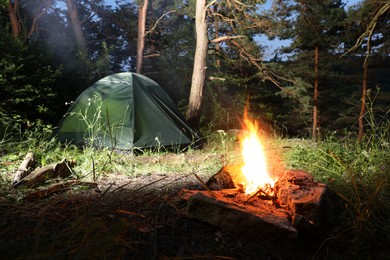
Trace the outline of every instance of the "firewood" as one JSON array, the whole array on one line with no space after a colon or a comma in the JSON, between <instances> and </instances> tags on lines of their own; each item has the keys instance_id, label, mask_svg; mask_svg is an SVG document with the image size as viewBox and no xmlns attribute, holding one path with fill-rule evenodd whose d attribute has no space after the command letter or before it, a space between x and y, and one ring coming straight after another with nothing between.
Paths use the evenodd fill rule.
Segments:
<instances>
[{"instance_id":1,"label":"firewood","mask_svg":"<svg viewBox=\"0 0 390 260\"><path fill-rule=\"evenodd\" d=\"M212 190L232 189L236 187L233 181L231 174L238 166L234 165L235 166L228 165L230 166L225 166L219 171L211 177L209 179L206 184L209 189Z\"/></svg>"},{"instance_id":2,"label":"firewood","mask_svg":"<svg viewBox=\"0 0 390 260\"><path fill-rule=\"evenodd\" d=\"M14 177L12 183L12 185L14 185L18 183L29 173L28 170L30 166L34 163L34 155L32 152L28 152L23 161L16 172L15 171Z\"/></svg>"},{"instance_id":3,"label":"firewood","mask_svg":"<svg viewBox=\"0 0 390 260\"><path fill-rule=\"evenodd\" d=\"M25 199L29 201L35 201L49 196L55 193L57 193L64 192L68 190L73 186L79 185L80 186L87 186L90 188L98 188L97 183L91 182L83 182L76 180L72 180L68 181L54 184L46 188L35 191L27 195Z\"/></svg>"},{"instance_id":4,"label":"firewood","mask_svg":"<svg viewBox=\"0 0 390 260\"><path fill-rule=\"evenodd\" d=\"M75 164L75 162L71 161L68 162L65 158L59 163L51 164L37 169L32 172L19 182L14 185L14 187L21 185L30 188L36 187L45 183L47 180L56 178L58 177L65 178L71 175L72 172L71 169Z\"/></svg>"}]
</instances>

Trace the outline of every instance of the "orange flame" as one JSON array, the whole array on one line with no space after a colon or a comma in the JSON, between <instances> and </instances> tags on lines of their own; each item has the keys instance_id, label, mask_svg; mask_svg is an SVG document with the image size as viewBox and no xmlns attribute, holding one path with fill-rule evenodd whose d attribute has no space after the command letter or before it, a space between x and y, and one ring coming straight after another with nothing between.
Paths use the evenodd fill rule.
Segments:
<instances>
[{"instance_id":1,"label":"orange flame","mask_svg":"<svg viewBox=\"0 0 390 260\"><path fill-rule=\"evenodd\" d=\"M264 191L274 186L274 180L270 177L268 173L267 168L266 156L258 134L258 125L256 121L252 120L247 117L246 109L245 108L244 117L244 127L246 131L244 131L244 136L241 142L242 149L241 151L243 158L244 163L241 169L242 176L241 183L244 186L246 194L253 194L257 192L261 189Z\"/></svg>"}]
</instances>

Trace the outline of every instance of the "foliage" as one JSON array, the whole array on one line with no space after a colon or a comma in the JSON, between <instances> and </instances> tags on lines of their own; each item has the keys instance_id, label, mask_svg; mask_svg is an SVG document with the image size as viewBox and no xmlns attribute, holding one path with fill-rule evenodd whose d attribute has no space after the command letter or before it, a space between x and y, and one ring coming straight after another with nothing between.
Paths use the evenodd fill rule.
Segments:
<instances>
[{"instance_id":1,"label":"foliage","mask_svg":"<svg viewBox=\"0 0 390 260\"><path fill-rule=\"evenodd\" d=\"M364 253L385 250L390 239L389 232L389 214L390 206L389 202L390 190L390 121L385 117L377 121L369 106L367 121L369 130L363 142L357 142L355 138L347 133L341 141L334 135L327 136L324 141L316 144L312 143L293 145L293 149L285 155L290 167L303 169L313 174L317 180L327 183L330 189L334 194L333 204L336 215L336 229L329 240L329 247L348 246L347 251L356 256L363 257L370 257ZM345 244L346 240L355 242Z\"/></svg>"},{"instance_id":2,"label":"foliage","mask_svg":"<svg viewBox=\"0 0 390 260\"><path fill-rule=\"evenodd\" d=\"M26 127L28 121L32 122L39 119L51 122L56 111L54 105L57 99L55 90L55 86L61 74L60 68L52 66L50 53L46 52L43 44L35 44L25 45L17 39L4 33L0 33L0 52L5 54L0 58L0 86L2 94L0 98L0 113L3 118L0 123L0 133L4 134L5 130L17 127L16 125L24 124L23 127Z\"/></svg>"},{"instance_id":3,"label":"foliage","mask_svg":"<svg viewBox=\"0 0 390 260\"><path fill-rule=\"evenodd\" d=\"M207 80L205 89L201 129L210 130L237 128L244 103L249 95L253 113L270 127L281 129L291 136L306 136L311 122L311 95L313 80L313 62L311 50L307 44L321 43L320 64L320 102L321 126L325 133L346 128L354 130L358 114L361 66L364 53L351 53L339 60L340 53L353 45L363 29L361 25L370 19L372 11L381 1L366 1L345 11L340 1L278 1L272 15L265 13L263 1L217 1L208 11L209 47L207 66ZM115 72L135 70L137 8L137 2L118 1L114 6L105 5L103 1L85 2L76 2L88 46L88 53L77 53L73 34L63 6L54 4L46 7L39 1L22 1L20 7L20 21L23 29L18 43L11 43L14 39L6 29L9 25L6 6L1 8L2 42L2 50L6 54L1 67L13 71L15 81L12 85L25 90L19 93L12 88L8 91L12 97L7 102L13 107L18 107L17 102L29 103L20 113L5 112L5 106L1 106L1 111L7 125L1 128L18 128L19 120L26 121L26 116L19 113L30 114L29 121L41 119L48 123L57 123L67 108L63 104L75 99L85 88L102 77ZM144 74L155 80L167 91L183 112L186 110L191 82L194 46L194 1L153 1L148 11L146 43L145 49ZM389 14L384 14L378 21L372 44L374 56L370 59L369 88L380 87L384 106L375 109L383 109L386 105L389 82L386 72L389 66L389 59L386 55L388 47L386 23ZM292 40L292 44L278 53L272 61L266 63L264 53L265 47L258 37L264 34L284 39ZM36 84L41 90L35 106L25 96L34 91ZM263 79L269 75L278 80L283 90ZM26 77L28 69L34 71L39 68L40 77ZM29 34L33 21L37 21L35 32ZM213 41L222 37L234 37L229 40ZM57 74L57 68L62 68L62 75ZM45 99L41 93L48 93L49 98ZM271 25L277 25L275 30L271 31ZM285 6L278 4L286 2L290 3ZM53 94L57 97L53 103Z\"/></svg>"}]
</instances>

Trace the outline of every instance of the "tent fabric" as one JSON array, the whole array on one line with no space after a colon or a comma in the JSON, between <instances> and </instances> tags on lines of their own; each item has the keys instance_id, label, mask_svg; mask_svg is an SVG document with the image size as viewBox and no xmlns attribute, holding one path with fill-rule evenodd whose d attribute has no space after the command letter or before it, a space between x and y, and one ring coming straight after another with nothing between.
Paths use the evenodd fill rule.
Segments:
<instances>
[{"instance_id":1,"label":"tent fabric","mask_svg":"<svg viewBox=\"0 0 390 260\"><path fill-rule=\"evenodd\" d=\"M55 134L59 141L79 145L91 145L99 147L106 147L120 149L145 148L145 147L189 145L197 138L196 134L185 122L180 112L166 92L154 81L147 77L139 74L128 72L124 72L108 76L98 81L82 92L69 109L59 124Z\"/></svg>"}]
</instances>

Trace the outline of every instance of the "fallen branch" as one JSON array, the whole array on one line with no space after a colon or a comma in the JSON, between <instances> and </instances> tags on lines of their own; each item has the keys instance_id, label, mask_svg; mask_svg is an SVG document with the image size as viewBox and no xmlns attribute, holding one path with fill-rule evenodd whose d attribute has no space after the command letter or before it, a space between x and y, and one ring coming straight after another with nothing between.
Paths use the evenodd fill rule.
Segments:
<instances>
[{"instance_id":1,"label":"fallen branch","mask_svg":"<svg viewBox=\"0 0 390 260\"><path fill-rule=\"evenodd\" d=\"M47 197L55 193L57 193L64 192L68 190L73 186L87 186L90 188L98 188L97 183L91 182L83 182L76 180L72 180L64 182L55 184L54 184L48 187L31 193L27 195L26 200L31 201L35 201L45 197Z\"/></svg>"},{"instance_id":2,"label":"fallen branch","mask_svg":"<svg viewBox=\"0 0 390 260\"><path fill-rule=\"evenodd\" d=\"M14 185L20 182L24 177L28 175L28 169L34 162L34 155L32 152L28 152L23 161L16 172L15 173L12 183L12 185Z\"/></svg>"}]
</instances>

